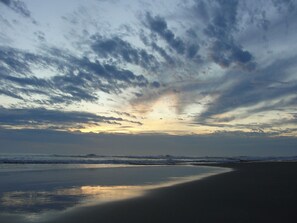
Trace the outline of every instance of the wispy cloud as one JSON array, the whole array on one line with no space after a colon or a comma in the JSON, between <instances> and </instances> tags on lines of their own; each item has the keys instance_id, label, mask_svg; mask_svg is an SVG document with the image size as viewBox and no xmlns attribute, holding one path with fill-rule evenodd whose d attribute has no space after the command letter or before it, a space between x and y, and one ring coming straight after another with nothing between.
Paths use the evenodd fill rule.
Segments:
<instances>
[{"instance_id":1,"label":"wispy cloud","mask_svg":"<svg viewBox=\"0 0 297 223\"><path fill-rule=\"evenodd\" d=\"M296 67L295 63L296 59L295 57L279 60L261 70L257 70L255 75L252 76L246 73L240 74L231 74L225 78L234 80L231 86L220 94L217 98L203 113L199 115L199 119L207 118L216 115L232 111L239 108L245 108L251 115L256 112L277 110L296 105L296 100L295 89L297 89L297 81L287 82L282 81L288 79L292 74L288 70ZM280 103L272 103L270 107L268 104L275 100L281 100L291 95L291 98ZM254 106L262 102L267 102L258 107L253 109L248 107Z\"/></svg>"},{"instance_id":2,"label":"wispy cloud","mask_svg":"<svg viewBox=\"0 0 297 223\"><path fill-rule=\"evenodd\" d=\"M26 5L23 1L17 0L0 0L0 4L1 3L5 5L17 13L18 13L25 17L29 17L31 16L31 12L28 9Z\"/></svg>"},{"instance_id":3,"label":"wispy cloud","mask_svg":"<svg viewBox=\"0 0 297 223\"><path fill-rule=\"evenodd\" d=\"M149 12L148 14L147 12L146 17L148 24L148 28L152 30L151 31L156 33L168 43L176 52L180 54L184 54L185 50L185 44L180 38L176 37L174 33L169 29L168 28L165 19L159 16L153 17Z\"/></svg>"},{"instance_id":4,"label":"wispy cloud","mask_svg":"<svg viewBox=\"0 0 297 223\"><path fill-rule=\"evenodd\" d=\"M169 29L167 23L164 18L163 18L159 16L152 16L151 13L147 12L146 15L146 19L145 24L152 32L157 34L173 49L179 54L185 54L189 58L194 58L198 52L199 48L198 44L193 44L189 45L187 44L180 38L175 35L172 30ZM167 55L163 50L154 43L152 43L152 47L157 51L165 58L168 60L168 56Z\"/></svg>"},{"instance_id":5,"label":"wispy cloud","mask_svg":"<svg viewBox=\"0 0 297 223\"><path fill-rule=\"evenodd\" d=\"M13 114L17 114L25 120L23 124L15 116L10 119L18 121L9 123L8 117L1 123L8 126L35 124L28 117L36 110L39 124L44 119L43 125L51 122L57 125L72 126L68 123L57 123L58 117L66 114L80 125L112 122L120 124L129 133L129 126L143 126L155 122L161 125L166 121L171 121L186 129L182 134L219 131L261 131L270 136L294 134L296 127L295 116L291 114L296 110L296 91L297 87L296 70L297 4L293 1L270 0L264 1L213 0L173 1L148 2L145 8L140 3L121 1L96 1L90 0L91 4L61 1L62 6L51 15L47 15L46 7L41 7L32 1L1 0L3 14L0 18L1 29L0 34L0 97L3 102L2 112L10 110ZM38 114L55 113L57 120ZM122 118L122 120L102 119L101 112L111 118ZM32 23L27 18L34 17L38 23ZM138 112L144 117L143 122L139 122ZM43 6L52 6L49 0ZM66 112L72 109L79 113ZM61 109L61 114L57 113L57 108Z\"/></svg>"},{"instance_id":6,"label":"wispy cloud","mask_svg":"<svg viewBox=\"0 0 297 223\"><path fill-rule=\"evenodd\" d=\"M91 37L92 41L91 47L94 51L97 54L101 57L106 58L110 58L115 59L116 63L123 62L138 65L146 69L155 69L158 64L157 60L153 55L148 53L147 50L134 48L129 42L125 41L120 38L116 36L111 38L105 38L101 36L96 35Z\"/></svg>"},{"instance_id":7,"label":"wispy cloud","mask_svg":"<svg viewBox=\"0 0 297 223\"><path fill-rule=\"evenodd\" d=\"M49 49L46 54L41 55L25 52L12 48L2 48L0 55L0 59L2 60L2 64L0 72L0 76L3 88L2 93L17 98L22 98L22 94L28 95L37 94L41 94L47 97L50 103L69 103L72 101L94 101L98 99L98 92L102 91L108 93L118 94L128 87L145 87L150 85L149 81L142 75L136 75L130 70L118 68L115 64L103 64L98 61L91 61L87 58L79 58L57 49ZM49 78L39 78L35 76L32 71L32 66L49 69L53 68L62 74L57 74ZM156 83L152 82L153 87Z\"/></svg>"},{"instance_id":8,"label":"wispy cloud","mask_svg":"<svg viewBox=\"0 0 297 223\"><path fill-rule=\"evenodd\" d=\"M32 126L46 128L78 128L81 126L106 124L119 125L123 122L134 124L141 125L141 122L126 119L119 117L105 116L97 115L92 113L75 111L71 111L51 110L39 107L40 108L8 108L0 107L0 126L9 126L10 128L23 127L28 127Z\"/></svg>"}]
</instances>

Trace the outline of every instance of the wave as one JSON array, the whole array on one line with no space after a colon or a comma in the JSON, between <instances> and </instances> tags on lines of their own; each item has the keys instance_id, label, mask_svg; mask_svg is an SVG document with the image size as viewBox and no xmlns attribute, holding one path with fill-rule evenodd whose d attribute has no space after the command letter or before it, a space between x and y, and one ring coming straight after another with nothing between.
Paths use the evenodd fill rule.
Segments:
<instances>
[{"instance_id":1,"label":"wave","mask_svg":"<svg viewBox=\"0 0 297 223\"><path fill-rule=\"evenodd\" d=\"M167 155L155 156L102 156L94 154L80 155L59 155L53 154L55 155L0 155L0 164L116 164L123 165L121 164L130 165L166 165L205 164L228 163L251 162L260 162L267 161L265 162L290 161L297 161L297 156L289 157L253 157L249 156L229 157L198 157L176 156Z\"/></svg>"}]
</instances>

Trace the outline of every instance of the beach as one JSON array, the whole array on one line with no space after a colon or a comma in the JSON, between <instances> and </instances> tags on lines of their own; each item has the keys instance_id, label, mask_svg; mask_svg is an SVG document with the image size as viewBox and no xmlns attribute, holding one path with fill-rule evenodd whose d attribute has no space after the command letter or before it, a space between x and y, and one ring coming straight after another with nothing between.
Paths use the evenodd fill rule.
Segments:
<instances>
[{"instance_id":1,"label":"beach","mask_svg":"<svg viewBox=\"0 0 297 223\"><path fill-rule=\"evenodd\" d=\"M74 214L86 208L103 207L108 203L116 203L116 201L125 200L143 196L156 189L193 181L225 172L230 171L230 168L225 168L185 165L136 165L100 164L70 164L66 163L60 164L35 163L19 163L12 159L14 163L4 164L0 164L0 222L15 223L27 223L46 222L51 221L59 223L64 216Z\"/></svg>"},{"instance_id":2,"label":"beach","mask_svg":"<svg viewBox=\"0 0 297 223\"><path fill-rule=\"evenodd\" d=\"M134 0L0 0L0 223L275 223L297 223L297 0Z\"/></svg>"},{"instance_id":3,"label":"beach","mask_svg":"<svg viewBox=\"0 0 297 223\"><path fill-rule=\"evenodd\" d=\"M66 213L50 222L73 223L78 222L83 223L104 222L102 223L129 222L155 222L246 222L296 222L297 216L297 162L262 162L252 163L222 164L218 166L233 168L234 171L213 176L200 180L154 190L141 197L99 205L78 208Z\"/></svg>"}]
</instances>

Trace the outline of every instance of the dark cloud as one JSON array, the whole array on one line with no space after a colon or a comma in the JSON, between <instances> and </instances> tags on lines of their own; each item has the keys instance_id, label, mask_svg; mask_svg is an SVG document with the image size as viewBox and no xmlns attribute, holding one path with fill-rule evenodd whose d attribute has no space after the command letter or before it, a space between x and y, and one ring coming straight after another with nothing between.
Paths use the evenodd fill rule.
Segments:
<instances>
[{"instance_id":1,"label":"dark cloud","mask_svg":"<svg viewBox=\"0 0 297 223\"><path fill-rule=\"evenodd\" d=\"M237 31L237 21L238 1L236 0L225 1L221 0L217 0L216 3L208 13L204 15L209 20L204 32L207 37L211 38L212 42L210 48L210 58L216 63L224 67L228 67L234 64L239 66L245 69L251 70L255 67L255 63L252 55L249 51L245 50L234 40L233 35L234 32ZM197 8L201 8L201 1L199 1ZM203 7L205 7L205 3L203 3Z\"/></svg>"},{"instance_id":2,"label":"dark cloud","mask_svg":"<svg viewBox=\"0 0 297 223\"><path fill-rule=\"evenodd\" d=\"M14 98L22 100L24 99L19 95L12 92L16 92L12 89L13 90L9 89L0 89L0 94L8 96L12 98Z\"/></svg>"},{"instance_id":3,"label":"dark cloud","mask_svg":"<svg viewBox=\"0 0 297 223\"><path fill-rule=\"evenodd\" d=\"M152 86L155 88L159 88L161 86L159 82L154 81L154 82L151 83L151 87Z\"/></svg>"},{"instance_id":4,"label":"dark cloud","mask_svg":"<svg viewBox=\"0 0 297 223\"><path fill-rule=\"evenodd\" d=\"M188 59L192 59L196 57L198 53L199 47L199 45L195 43L187 43L180 38L175 35L172 30L169 29L167 23L163 17L157 16L152 16L148 11L146 14L146 20L145 24L150 31L157 34L173 49L179 54L181 55L185 55ZM156 44L154 40L152 40L150 44L146 39L142 38L143 42L147 43L146 44L151 46L153 50L157 51L166 61L172 64L175 62L169 54L162 48Z\"/></svg>"},{"instance_id":5,"label":"dark cloud","mask_svg":"<svg viewBox=\"0 0 297 223\"><path fill-rule=\"evenodd\" d=\"M19 0L0 0L0 3L3 3L4 4L11 9L17 13L18 13L25 17L30 17L31 15L30 11L27 8L26 4L23 2Z\"/></svg>"},{"instance_id":6,"label":"dark cloud","mask_svg":"<svg viewBox=\"0 0 297 223\"><path fill-rule=\"evenodd\" d=\"M295 67L296 63L296 57L286 59L280 60L258 71L252 76L248 75L245 73L240 74L236 73L230 74L224 78L228 78L224 82L233 81L233 85L224 91L220 93L219 97L199 116L198 120L204 120L216 115L235 110L235 109L244 107L247 108L256 105L261 102L266 102L261 108L251 109L248 111L251 115L257 112L280 109L296 105L296 97L291 98L291 100L286 100L281 103L276 103L272 106L267 106L267 102L274 100L281 100L283 97L294 96L297 89L297 81L285 82L281 81L290 75L289 69Z\"/></svg>"},{"instance_id":7,"label":"dark cloud","mask_svg":"<svg viewBox=\"0 0 297 223\"><path fill-rule=\"evenodd\" d=\"M28 66L26 66L26 62L22 62L18 60L14 53L11 54L12 60L8 57L2 58L3 50L0 54L0 81L1 87L0 94L2 94L17 99L24 100L23 93L29 95L32 93L45 94L47 93L42 90L50 86L47 81L31 76L17 76L17 74L24 74L27 72L31 72Z\"/></svg>"},{"instance_id":8,"label":"dark cloud","mask_svg":"<svg viewBox=\"0 0 297 223\"><path fill-rule=\"evenodd\" d=\"M100 155L157 155L164 154L188 156L244 156L242 155L263 156L296 155L296 138L292 137L270 137L266 134L254 132L253 133L235 132L218 132L213 134L199 135L186 135L182 136L161 134L101 134L74 132L66 132L50 130L8 129L0 129L0 141L2 152L7 153L16 152L14 153L63 154L85 154L94 153Z\"/></svg>"},{"instance_id":9,"label":"dark cloud","mask_svg":"<svg viewBox=\"0 0 297 223\"><path fill-rule=\"evenodd\" d=\"M33 76L29 77L21 77L5 75L6 74L2 75L1 74L1 79L9 82L14 83L18 85L27 87L30 86L38 86L42 88L45 87L50 87L50 83L47 81L43 79L38 78Z\"/></svg>"},{"instance_id":10,"label":"dark cloud","mask_svg":"<svg viewBox=\"0 0 297 223\"><path fill-rule=\"evenodd\" d=\"M238 0L232 0L228 1L220 0L216 0L215 3L217 3L213 6L209 16L209 23L206 28L205 31L206 34L211 37L219 37L223 39L225 39L229 38L230 32L236 30L237 22L236 18L237 14Z\"/></svg>"},{"instance_id":11,"label":"dark cloud","mask_svg":"<svg viewBox=\"0 0 297 223\"><path fill-rule=\"evenodd\" d=\"M0 0L0 2L8 6L11 4L11 0Z\"/></svg>"},{"instance_id":12,"label":"dark cloud","mask_svg":"<svg viewBox=\"0 0 297 223\"><path fill-rule=\"evenodd\" d=\"M130 118L137 119L137 117L136 116L126 112L112 111L113 112L116 114L123 116L126 116Z\"/></svg>"},{"instance_id":13,"label":"dark cloud","mask_svg":"<svg viewBox=\"0 0 297 223\"><path fill-rule=\"evenodd\" d=\"M124 62L138 65L147 69L154 69L157 65L157 61L153 55L148 53L143 49L138 49L132 46L129 42L125 41L120 38L116 36L112 38L105 38L99 35L95 35L90 38L94 41L92 42L91 47L97 55L101 57L117 59L116 60L120 60Z\"/></svg>"},{"instance_id":14,"label":"dark cloud","mask_svg":"<svg viewBox=\"0 0 297 223\"><path fill-rule=\"evenodd\" d=\"M186 56L191 59L195 57L196 56L199 49L199 46L195 44L191 44L193 45L189 45L187 48L187 54Z\"/></svg>"},{"instance_id":15,"label":"dark cloud","mask_svg":"<svg viewBox=\"0 0 297 223\"><path fill-rule=\"evenodd\" d=\"M253 60L253 56L249 52L242 49L238 46L236 45L232 42L225 42L218 40L216 41L215 41L210 49L210 56L213 61L223 67L228 67L233 64L239 65L240 66L248 70L251 70L255 68L255 63L251 61Z\"/></svg>"},{"instance_id":16,"label":"dark cloud","mask_svg":"<svg viewBox=\"0 0 297 223\"><path fill-rule=\"evenodd\" d=\"M164 18L157 16L153 17L150 13L147 13L146 16L147 24L149 29L154 32L156 33L164 39L168 44L171 47L178 53L180 54L184 54L186 50L186 46L185 44L180 38L176 37L174 33L169 29L168 30L167 24Z\"/></svg>"},{"instance_id":17,"label":"dark cloud","mask_svg":"<svg viewBox=\"0 0 297 223\"><path fill-rule=\"evenodd\" d=\"M175 60L167 53L165 49L156 44L156 42L152 40L150 40L146 34L145 34L143 30L142 31L140 34L140 38L143 43L147 46L151 48L152 50L157 52L167 63L171 64L175 64Z\"/></svg>"},{"instance_id":18,"label":"dark cloud","mask_svg":"<svg viewBox=\"0 0 297 223\"><path fill-rule=\"evenodd\" d=\"M285 117L281 117L277 119L271 120L267 123L261 123L252 121L248 123L232 123L229 121L238 120L250 116L250 114L242 114L244 115L232 116L224 118L210 118L204 121L193 122L191 125L196 126L194 125L217 127L224 129L228 128L231 129L239 129L243 131L237 131L241 134L259 135L259 134L266 135L272 137L279 136L285 134L295 135L297 128L286 127L291 124L296 123L296 118L291 118L289 119ZM231 132L223 130L226 134L230 134ZM245 131L249 130L249 132Z\"/></svg>"},{"instance_id":19,"label":"dark cloud","mask_svg":"<svg viewBox=\"0 0 297 223\"><path fill-rule=\"evenodd\" d=\"M1 66L1 71L2 73L7 70L8 70L11 72L19 73L22 74L31 72L29 63L28 62L26 59L26 57L27 53L23 53L17 50L11 48L7 48L1 47L0 54L0 60L3 64L4 62L6 66L7 67ZM35 59L38 60L38 58Z\"/></svg>"},{"instance_id":20,"label":"dark cloud","mask_svg":"<svg viewBox=\"0 0 297 223\"><path fill-rule=\"evenodd\" d=\"M66 52L56 49L46 49L46 51L39 55L18 50L11 48L1 48L0 55L0 59L2 66L0 63L0 81L2 85L2 94L13 96L20 99L20 95L25 94L29 95L39 93L49 98L49 103L69 103L72 101L94 101L98 99L97 91L102 91L108 93L118 94L128 87L137 87L144 88L150 85L149 81L142 75L136 75L130 70L118 68L115 64L103 64L98 61L92 61L86 57L80 58L74 56ZM56 69L61 74L58 74L46 79L34 77L32 71L31 66L49 69ZM153 86L157 87L157 82L153 82Z\"/></svg>"},{"instance_id":21,"label":"dark cloud","mask_svg":"<svg viewBox=\"0 0 297 223\"><path fill-rule=\"evenodd\" d=\"M205 23L209 21L210 16L208 10L208 8L207 3L209 2L205 2L202 0L196 0L194 6L193 4L192 9L193 11L195 16L197 16L197 18ZM190 32L196 36L196 34L192 28Z\"/></svg>"},{"instance_id":22,"label":"dark cloud","mask_svg":"<svg viewBox=\"0 0 297 223\"><path fill-rule=\"evenodd\" d=\"M291 13L295 11L296 13L297 7L296 1L292 0L272 0L273 5L277 8L279 12L282 12L283 10L287 11Z\"/></svg>"},{"instance_id":23,"label":"dark cloud","mask_svg":"<svg viewBox=\"0 0 297 223\"><path fill-rule=\"evenodd\" d=\"M135 121L132 121L118 117L104 116L97 115L92 113L84 112L70 111L50 110L43 108L8 108L0 107L0 125L5 126L15 127L20 126L36 126L43 127L47 128L61 126L64 128L71 127L77 127L83 125L98 125L103 123L108 124L115 124L120 125L121 122L126 122L139 125L143 123Z\"/></svg>"},{"instance_id":24,"label":"dark cloud","mask_svg":"<svg viewBox=\"0 0 297 223\"><path fill-rule=\"evenodd\" d=\"M158 52L160 56L161 55L169 64L175 64L175 62L173 58L161 47L159 46L154 42L152 42L151 45L152 49Z\"/></svg>"}]
</instances>

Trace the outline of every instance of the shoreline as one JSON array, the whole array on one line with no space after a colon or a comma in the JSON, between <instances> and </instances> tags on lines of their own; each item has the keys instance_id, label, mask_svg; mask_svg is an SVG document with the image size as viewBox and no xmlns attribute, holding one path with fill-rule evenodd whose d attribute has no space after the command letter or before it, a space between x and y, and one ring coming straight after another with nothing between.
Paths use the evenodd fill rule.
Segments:
<instances>
[{"instance_id":1,"label":"shoreline","mask_svg":"<svg viewBox=\"0 0 297 223\"><path fill-rule=\"evenodd\" d=\"M295 222L297 215L297 162L264 162L256 163L237 163L213 165L208 165L211 166L232 168L233 171L212 176L203 179L149 191L146 195L140 197L89 207L83 207L71 212L67 213L60 217L48 222L61 222L65 223L70 222L84 222L88 223L97 222L106 222L110 223L121 222L221 222Z\"/></svg>"},{"instance_id":2,"label":"shoreline","mask_svg":"<svg viewBox=\"0 0 297 223\"><path fill-rule=\"evenodd\" d=\"M2 191L0 206L0 221L14 223L37 222L46 221L68 214L74 213L84 207L103 206L107 204L140 197L153 191L162 188L167 188L176 185L194 181L224 172L229 171L229 168L222 168L206 166L180 165L171 165L165 166L132 166L121 168L75 168L74 171L70 169L39 169L32 171L15 171L17 172L0 173L2 181L0 187ZM67 184L68 187L62 186ZM96 183L100 182L99 186Z\"/></svg>"}]
</instances>

